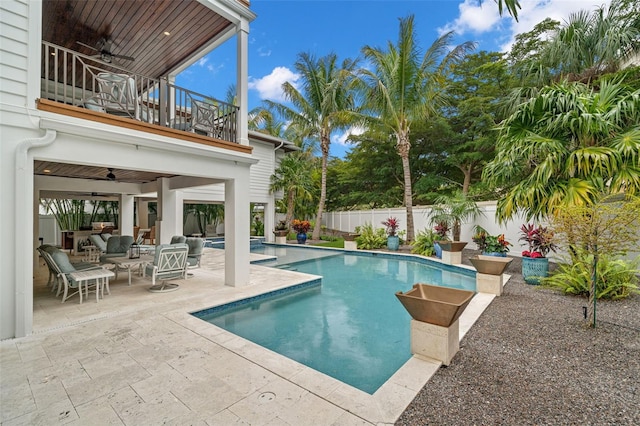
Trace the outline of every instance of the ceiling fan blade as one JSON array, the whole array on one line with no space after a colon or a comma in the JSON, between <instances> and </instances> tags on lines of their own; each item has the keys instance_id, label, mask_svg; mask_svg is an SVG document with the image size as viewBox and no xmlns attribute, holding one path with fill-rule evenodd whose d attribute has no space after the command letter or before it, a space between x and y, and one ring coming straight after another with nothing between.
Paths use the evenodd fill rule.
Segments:
<instances>
[{"instance_id":1,"label":"ceiling fan blade","mask_svg":"<svg viewBox=\"0 0 640 426\"><path fill-rule=\"evenodd\" d=\"M76 41L76 43L80 44L80 45L88 48L95 51L100 51L94 47L91 46L82 42L78 41Z\"/></svg>"}]
</instances>

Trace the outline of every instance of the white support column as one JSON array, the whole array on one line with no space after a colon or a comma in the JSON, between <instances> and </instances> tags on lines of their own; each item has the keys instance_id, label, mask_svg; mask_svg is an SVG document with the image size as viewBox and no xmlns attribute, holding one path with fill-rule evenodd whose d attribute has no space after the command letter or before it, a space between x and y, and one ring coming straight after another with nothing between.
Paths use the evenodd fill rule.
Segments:
<instances>
[{"instance_id":1,"label":"white support column","mask_svg":"<svg viewBox=\"0 0 640 426\"><path fill-rule=\"evenodd\" d=\"M237 30L237 80L236 84L237 92L237 100L239 107L237 121L238 137L237 142L243 145L249 145L248 132L248 82L247 78L248 74L248 45L249 23L242 20Z\"/></svg>"},{"instance_id":2,"label":"white support column","mask_svg":"<svg viewBox=\"0 0 640 426\"><path fill-rule=\"evenodd\" d=\"M123 194L120 196L119 217L119 227L120 235L133 235L134 239L137 237L133 234L134 220L134 196L130 195Z\"/></svg>"},{"instance_id":3,"label":"white support column","mask_svg":"<svg viewBox=\"0 0 640 426\"><path fill-rule=\"evenodd\" d=\"M274 236L273 231L275 228L275 209L273 203L269 202L264 204L264 234L265 240L270 242L274 241Z\"/></svg>"},{"instance_id":4,"label":"white support column","mask_svg":"<svg viewBox=\"0 0 640 426\"><path fill-rule=\"evenodd\" d=\"M138 220L138 224L141 228L146 229L150 228L148 218L149 213L148 206L148 201L143 199L139 198L137 204L138 216L137 214Z\"/></svg>"},{"instance_id":5,"label":"white support column","mask_svg":"<svg viewBox=\"0 0 640 426\"><path fill-rule=\"evenodd\" d=\"M158 218L156 222L156 239L159 244L168 244L173 235L183 235L183 198L180 191L170 189L170 182L168 178L160 178L158 181Z\"/></svg>"},{"instance_id":6,"label":"white support column","mask_svg":"<svg viewBox=\"0 0 640 426\"><path fill-rule=\"evenodd\" d=\"M230 286L237 287L248 285L250 280L249 273L249 247L250 229L249 195L247 189L249 185L249 172L241 179L229 180L225 181L225 216L224 220L225 228L225 284Z\"/></svg>"}]
</instances>

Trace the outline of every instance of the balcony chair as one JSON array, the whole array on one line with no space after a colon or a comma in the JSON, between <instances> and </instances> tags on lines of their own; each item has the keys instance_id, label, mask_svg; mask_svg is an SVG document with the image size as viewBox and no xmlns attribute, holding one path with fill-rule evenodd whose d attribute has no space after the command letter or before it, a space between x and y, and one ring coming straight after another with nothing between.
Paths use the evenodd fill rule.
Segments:
<instances>
[{"instance_id":1,"label":"balcony chair","mask_svg":"<svg viewBox=\"0 0 640 426\"><path fill-rule=\"evenodd\" d=\"M98 84L99 92L95 95L84 101L84 106L89 109L96 111L132 118L138 120L140 119L140 108L135 79L127 74L121 74L103 72L96 74L95 79Z\"/></svg>"},{"instance_id":2,"label":"balcony chair","mask_svg":"<svg viewBox=\"0 0 640 426\"><path fill-rule=\"evenodd\" d=\"M191 102L191 132L206 135L210 137L218 137L218 130L219 110L217 106L209 103L192 99Z\"/></svg>"},{"instance_id":3,"label":"balcony chair","mask_svg":"<svg viewBox=\"0 0 640 426\"><path fill-rule=\"evenodd\" d=\"M189 248L187 244L163 244L156 247L153 264L146 266L144 270L144 276L151 279L152 285L148 290L152 292L167 292L177 290L180 286L175 283L168 283L167 280L178 278L182 279L186 278L187 259ZM156 281L161 282L156 285Z\"/></svg>"}]
</instances>

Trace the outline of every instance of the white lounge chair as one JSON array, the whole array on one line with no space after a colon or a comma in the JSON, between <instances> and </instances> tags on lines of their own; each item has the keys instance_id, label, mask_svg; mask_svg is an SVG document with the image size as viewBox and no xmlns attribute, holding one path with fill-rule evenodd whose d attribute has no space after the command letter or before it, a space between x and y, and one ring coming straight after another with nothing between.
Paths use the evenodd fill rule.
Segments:
<instances>
[{"instance_id":1,"label":"white lounge chair","mask_svg":"<svg viewBox=\"0 0 640 426\"><path fill-rule=\"evenodd\" d=\"M177 278L186 279L187 259L189 248L187 244L164 244L156 247L153 264L145 266L144 277L151 277L152 285L148 290L152 292L167 292L177 290L180 286L175 283L167 283L168 280ZM156 285L156 281L161 282Z\"/></svg>"}]
</instances>

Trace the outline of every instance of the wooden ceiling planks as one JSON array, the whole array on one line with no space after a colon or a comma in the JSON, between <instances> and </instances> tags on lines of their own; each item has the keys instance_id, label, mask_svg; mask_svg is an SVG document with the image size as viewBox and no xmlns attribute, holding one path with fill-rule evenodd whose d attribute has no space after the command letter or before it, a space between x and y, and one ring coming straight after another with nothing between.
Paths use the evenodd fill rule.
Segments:
<instances>
[{"instance_id":1,"label":"wooden ceiling planks","mask_svg":"<svg viewBox=\"0 0 640 426\"><path fill-rule=\"evenodd\" d=\"M43 40L89 55L96 55L96 51L80 45L78 41L93 47L104 37L109 37L113 42L111 53L118 55L131 56L135 61L114 58L114 63L141 75L157 78L165 75L232 24L196 0L43 0ZM165 31L171 32L171 36L164 36Z\"/></svg>"},{"instance_id":2,"label":"wooden ceiling planks","mask_svg":"<svg viewBox=\"0 0 640 426\"><path fill-rule=\"evenodd\" d=\"M106 177L109 172L108 167L99 167L75 164L71 164L36 160L34 163L34 174L37 175L63 177L96 180L108 180ZM119 169L114 168L113 171L116 177L116 182L135 183L139 184L144 183L153 182L162 177L173 177L177 175L171 174L161 173Z\"/></svg>"}]
</instances>

